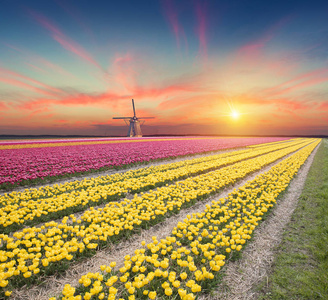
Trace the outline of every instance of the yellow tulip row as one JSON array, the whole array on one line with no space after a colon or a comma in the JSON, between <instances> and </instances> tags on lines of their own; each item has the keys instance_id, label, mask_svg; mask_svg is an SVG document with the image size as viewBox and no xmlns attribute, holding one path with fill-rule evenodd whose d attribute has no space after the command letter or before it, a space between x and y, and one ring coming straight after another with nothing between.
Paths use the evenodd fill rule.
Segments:
<instances>
[{"instance_id":1,"label":"yellow tulip row","mask_svg":"<svg viewBox=\"0 0 328 300\"><path fill-rule=\"evenodd\" d=\"M11 232L21 228L26 224L31 225L61 217L76 212L83 210L87 207L115 200L124 196L128 193L134 193L142 191L174 181L216 169L226 165L289 147L299 145L303 145L310 140L302 141L297 141L263 147L243 150L187 160L173 163L133 170L123 173L118 173L111 175L71 182L60 185L49 186L38 189L27 189L23 192L13 192L0 197L0 232Z\"/></svg>"},{"instance_id":2,"label":"yellow tulip row","mask_svg":"<svg viewBox=\"0 0 328 300\"><path fill-rule=\"evenodd\" d=\"M78 180L61 184L55 184L51 186L40 187L39 189L32 188L30 189L26 189L22 192L14 192L0 196L0 206L5 206L13 204L18 204L22 201L27 201L32 199L45 198L49 198L53 196L71 191L79 190L95 186L96 185L103 185L117 182L131 178L136 178L158 172L162 172L184 166L201 163L227 157L246 153L252 151L251 149L246 149L214 155L204 156L198 158L183 160L178 162L159 165L136 169L122 173L118 173L110 175L93 178L89 178L84 180ZM262 147L263 143L254 147L255 148ZM299 143L303 139L298 139ZM288 141L286 141L286 146L288 146Z\"/></svg>"},{"instance_id":3,"label":"yellow tulip row","mask_svg":"<svg viewBox=\"0 0 328 300\"><path fill-rule=\"evenodd\" d=\"M309 138L293 138L295 139L291 139L282 141L271 142L265 143L258 145L250 145L246 147L248 148L261 147L265 147L273 145L275 145L283 143L287 143L297 141L304 141L308 139Z\"/></svg>"},{"instance_id":4,"label":"yellow tulip row","mask_svg":"<svg viewBox=\"0 0 328 300\"><path fill-rule=\"evenodd\" d=\"M66 284L60 297L53 297L48 300L60 299L64 300L85 299L133 300L138 299L175 299L190 300L195 299L201 290L208 290L218 277L218 273L225 264L228 258L238 257L239 253L247 242L252 236L253 232L269 211L275 204L279 196L288 186L291 180L320 141L317 141L302 149L273 167L267 172L258 176L253 180L248 182L238 190L235 190L226 197L216 201L212 201L212 205L207 206L204 212L190 215L173 229L172 235L159 241L153 236L153 242L148 244L142 243L143 248L135 250L135 256L126 255L124 259L124 266L115 270L116 262L112 262L109 266L104 265L100 267L100 272L83 275L79 280L80 285L76 288Z\"/></svg>"},{"instance_id":5,"label":"yellow tulip row","mask_svg":"<svg viewBox=\"0 0 328 300\"><path fill-rule=\"evenodd\" d=\"M305 145L301 144L237 163L219 170L204 174L170 185L159 188L155 191L150 191L134 197L133 199L110 203L101 209L86 211L79 220L73 215L64 218L61 223L49 222L39 228L26 228L19 232L14 233L12 238L4 234L0 234L0 286L4 288L13 284L17 285L28 282L28 278L36 278L38 273L49 274L67 266L67 262L82 255L90 255L98 246L118 239L124 234L129 235L136 229L151 226L159 222L171 214L179 211L181 207L191 205L197 201L209 196L228 184L232 184L237 180L290 153L299 149Z\"/></svg>"}]
</instances>

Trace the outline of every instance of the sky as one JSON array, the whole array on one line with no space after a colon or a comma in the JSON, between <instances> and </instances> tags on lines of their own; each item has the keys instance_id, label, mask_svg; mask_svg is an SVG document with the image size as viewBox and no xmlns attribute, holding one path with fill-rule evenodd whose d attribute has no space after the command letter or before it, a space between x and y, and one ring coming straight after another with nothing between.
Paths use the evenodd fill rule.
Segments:
<instances>
[{"instance_id":1,"label":"sky","mask_svg":"<svg viewBox=\"0 0 328 300\"><path fill-rule=\"evenodd\" d=\"M137 117L155 117L147 121L141 126L144 135L174 134L179 135L328 135L328 1L314 0L310 1L216 0L123 0L119 1L81 0L0 0L0 134L33 135L82 135L125 136L128 129L123 120L113 120L112 117L129 117L133 115L131 99L135 101Z\"/></svg>"}]
</instances>

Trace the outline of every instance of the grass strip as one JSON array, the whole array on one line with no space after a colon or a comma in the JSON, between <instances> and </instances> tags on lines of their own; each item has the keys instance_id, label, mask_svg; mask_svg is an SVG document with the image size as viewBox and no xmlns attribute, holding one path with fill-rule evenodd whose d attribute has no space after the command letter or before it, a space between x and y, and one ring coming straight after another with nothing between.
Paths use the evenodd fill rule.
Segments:
<instances>
[{"instance_id":1,"label":"grass strip","mask_svg":"<svg viewBox=\"0 0 328 300\"><path fill-rule=\"evenodd\" d=\"M318 150L307 177L303 191L299 199L299 203L293 214L290 222L285 231L283 239L281 243L278 247L273 266L273 270L267 282L263 283L257 287L260 291L260 299L328 299L328 208L328 140L325 139Z\"/></svg>"}]
</instances>

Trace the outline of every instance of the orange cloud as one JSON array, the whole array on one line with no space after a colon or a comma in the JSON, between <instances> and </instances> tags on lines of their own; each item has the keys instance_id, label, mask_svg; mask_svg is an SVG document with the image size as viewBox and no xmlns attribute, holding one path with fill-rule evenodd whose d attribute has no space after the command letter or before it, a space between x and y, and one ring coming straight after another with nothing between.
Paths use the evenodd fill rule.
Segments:
<instances>
[{"instance_id":1,"label":"orange cloud","mask_svg":"<svg viewBox=\"0 0 328 300\"><path fill-rule=\"evenodd\" d=\"M31 85L20 81L18 80L6 78L0 77L0 81L19 87L25 88L42 94L49 95L53 96L54 94L55 93L36 87Z\"/></svg>"},{"instance_id":2,"label":"orange cloud","mask_svg":"<svg viewBox=\"0 0 328 300\"><path fill-rule=\"evenodd\" d=\"M272 88L266 89L265 92L267 95L272 96L280 95L289 93L289 92L301 90L304 88L317 85L318 84L328 81L328 77L315 78L309 79L294 85L287 87L283 87L293 83L295 83L300 80L303 79L310 77L314 75L321 75L328 71L327 69L324 73L324 71L316 72L310 72L299 76L295 78L277 86Z\"/></svg>"},{"instance_id":3,"label":"orange cloud","mask_svg":"<svg viewBox=\"0 0 328 300\"><path fill-rule=\"evenodd\" d=\"M114 92L108 92L97 94L76 93L69 95L64 95L59 98L41 98L31 101L23 103L18 106L19 109L28 110L38 110L42 107L48 107L56 105L69 106L83 106L87 105L98 106L108 106L113 107L117 106L120 100L126 100L134 98L137 99L151 98L169 96L175 96L182 93L194 91L196 90L190 85L180 85L171 85L160 87L155 87L151 88L147 87L137 87L133 88L133 93L126 95Z\"/></svg>"},{"instance_id":4,"label":"orange cloud","mask_svg":"<svg viewBox=\"0 0 328 300\"><path fill-rule=\"evenodd\" d=\"M322 111L328 111L328 102L324 102L320 104L318 108L319 112L320 111L324 110Z\"/></svg>"},{"instance_id":5,"label":"orange cloud","mask_svg":"<svg viewBox=\"0 0 328 300\"><path fill-rule=\"evenodd\" d=\"M120 86L124 87L125 90L132 93L137 83L136 78L138 74L138 73L134 64L135 64L135 58L132 54L128 53L124 55L121 55L117 54L116 57L113 62L112 66L114 77L115 82L119 84Z\"/></svg>"},{"instance_id":6,"label":"orange cloud","mask_svg":"<svg viewBox=\"0 0 328 300\"><path fill-rule=\"evenodd\" d=\"M275 87L274 88L274 89L278 89L296 82L310 77L310 78L315 76L322 75L326 75L324 74L328 73L328 68L321 68L309 72L303 73L294 78L279 85Z\"/></svg>"},{"instance_id":7,"label":"orange cloud","mask_svg":"<svg viewBox=\"0 0 328 300\"><path fill-rule=\"evenodd\" d=\"M0 111L3 111L7 109L7 105L3 102L0 102Z\"/></svg>"},{"instance_id":8,"label":"orange cloud","mask_svg":"<svg viewBox=\"0 0 328 300\"><path fill-rule=\"evenodd\" d=\"M59 93L62 92L58 89L50 86L26 76L16 72L4 68L0 68L0 74L7 76L17 77L19 78L30 82L45 88L47 91L37 88L35 89L37 90L47 94L54 94L49 91L57 92L55 93ZM32 88L36 88L28 84L27 84L17 80L13 80L4 78L1 78L2 81L15 85L23 87L24 86L31 89Z\"/></svg>"},{"instance_id":9,"label":"orange cloud","mask_svg":"<svg viewBox=\"0 0 328 300\"><path fill-rule=\"evenodd\" d=\"M50 107L55 105L70 106L82 106L93 105L91 106L100 105L104 106L111 105L116 102L123 98L121 96L116 94L104 93L96 95L91 95L80 93L70 95L66 95L59 99L55 98L41 98L31 101L23 103L18 106L19 109L28 110L38 110L45 107Z\"/></svg>"}]
</instances>

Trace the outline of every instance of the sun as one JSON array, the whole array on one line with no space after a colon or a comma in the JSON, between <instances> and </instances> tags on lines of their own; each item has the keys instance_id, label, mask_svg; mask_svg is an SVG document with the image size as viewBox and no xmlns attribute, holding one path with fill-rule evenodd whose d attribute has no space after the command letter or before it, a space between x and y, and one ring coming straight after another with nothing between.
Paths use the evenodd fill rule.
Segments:
<instances>
[{"instance_id":1,"label":"sun","mask_svg":"<svg viewBox=\"0 0 328 300\"><path fill-rule=\"evenodd\" d=\"M240 115L238 111L234 110L232 110L231 115L232 118L234 119L238 119Z\"/></svg>"}]
</instances>

